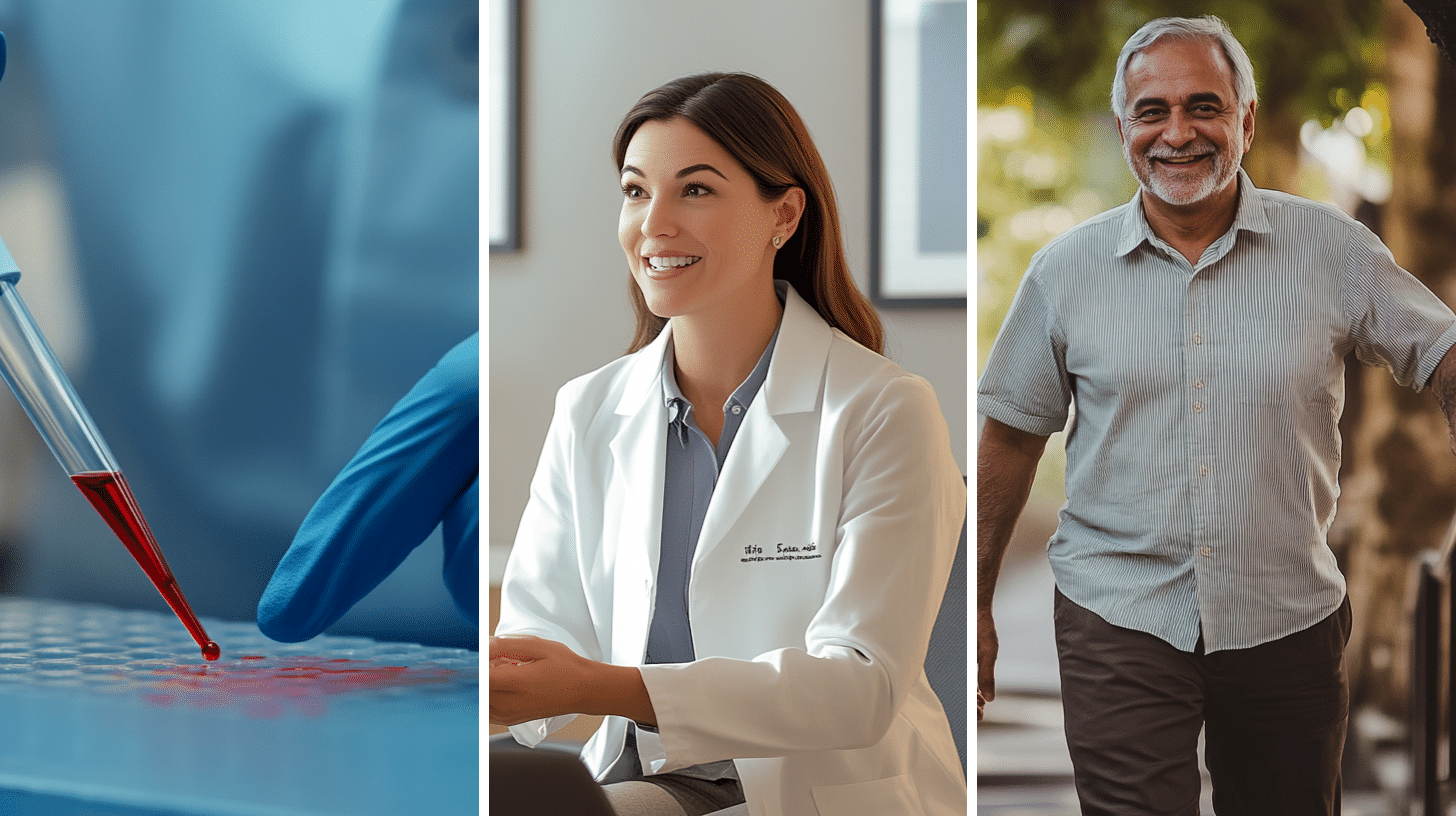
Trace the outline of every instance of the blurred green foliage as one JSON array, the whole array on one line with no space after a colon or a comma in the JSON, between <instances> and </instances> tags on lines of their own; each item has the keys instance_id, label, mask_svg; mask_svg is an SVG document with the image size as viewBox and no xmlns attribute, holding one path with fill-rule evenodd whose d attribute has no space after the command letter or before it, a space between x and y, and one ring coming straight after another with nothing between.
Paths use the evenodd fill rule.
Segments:
<instances>
[{"instance_id":1,"label":"blurred green foliage","mask_svg":"<svg viewBox=\"0 0 1456 816\"><path fill-rule=\"evenodd\" d=\"M1291 106L1328 124L1361 96L1379 59L1378 29L1383 5L1375 0L1078 0L982 0L978 4L978 92L982 99L992 99L1003 89L1022 87L1074 117L1106 108L1115 61L1122 44L1142 24L1156 17L1214 14L1225 20L1248 52L1256 68L1262 107L1283 109Z\"/></svg>"}]
</instances>

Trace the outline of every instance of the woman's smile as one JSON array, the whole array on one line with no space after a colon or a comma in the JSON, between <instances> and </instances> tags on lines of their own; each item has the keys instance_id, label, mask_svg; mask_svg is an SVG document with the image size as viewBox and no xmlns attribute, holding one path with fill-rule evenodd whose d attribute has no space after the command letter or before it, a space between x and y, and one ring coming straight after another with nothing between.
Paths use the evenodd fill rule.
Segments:
<instances>
[{"instance_id":1,"label":"woman's smile","mask_svg":"<svg viewBox=\"0 0 1456 816\"><path fill-rule=\"evenodd\" d=\"M702 259L698 256L656 256L643 259L648 268L648 274L655 279L661 280L675 275L686 268L696 265Z\"/></svg>"}]
</instances>

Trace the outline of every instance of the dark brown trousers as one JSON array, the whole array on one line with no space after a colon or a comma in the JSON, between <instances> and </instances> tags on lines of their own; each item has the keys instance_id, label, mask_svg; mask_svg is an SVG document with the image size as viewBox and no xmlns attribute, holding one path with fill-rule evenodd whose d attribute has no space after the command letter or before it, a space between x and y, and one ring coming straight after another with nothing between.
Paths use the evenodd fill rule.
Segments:
<instances>
[{"instance_id":1,"label":"dark brown trousers","mask_svg":"<svg viewBox=\"0 0 1456 816\"><path fill-rule=\"evenodd\" d=\"M1201 640L1193 653L1183 652L1152 635L1112 625L1056 592L1055 619L1067 737L1083 816L1198 816L1200 781L1197 752L1200 731L1204 732L1204 758L1212 783L1217 816L1336 816L1340 807L1340 766L1348 716L1348 684L1342 661L1352 622L1348 599L1327 619L1303 631L1252 648L1204 653Z\"/></svg>"}]
</instances>

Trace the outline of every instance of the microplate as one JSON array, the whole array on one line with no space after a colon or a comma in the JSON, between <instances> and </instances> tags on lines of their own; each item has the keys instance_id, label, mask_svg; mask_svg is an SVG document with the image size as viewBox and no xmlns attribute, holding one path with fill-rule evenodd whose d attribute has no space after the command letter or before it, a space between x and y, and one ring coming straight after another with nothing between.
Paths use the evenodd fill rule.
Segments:
<instances>
[{"instance_id":1,"label":"microplate","mask_svg":"<svg viewBox=\"0 0 1456 816\"><path fill-rule=\"evenodd\" d=\"M299 644L279 644L264 637L253 624L207 620L206 627L224 651L219 661L204 661L185 629L169 614L0 596L0 809L31 814L187 814L191 816L350 816L477 813L478 804L478 652L323 635Z\"/></svg>"}]
</instances>

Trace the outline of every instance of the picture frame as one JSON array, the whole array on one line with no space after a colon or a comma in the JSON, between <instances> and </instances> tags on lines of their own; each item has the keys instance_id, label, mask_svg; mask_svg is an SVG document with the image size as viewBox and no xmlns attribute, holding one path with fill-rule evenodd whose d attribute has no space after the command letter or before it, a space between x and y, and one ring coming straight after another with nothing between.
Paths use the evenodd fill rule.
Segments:
<instances>
[{"instance_id":1,"label":"picture frame","mask_svg":"<svg viewBox=\"0 0 1456 816\"><path fill-rule=\"evenodd\" d=\"M489 247L491 252L511 252L521 249L520 202L521 177L520 134L520 0L488 0L491 65L489 69L489 142L488 211Z\"/></svg>"},{"instance_id":2,"label":"picture frame","mask_svg":"<svg viewBox=\"0 0 1456 816\"><path fill-rule=\"evenodd\" d=\"M966 307L969 276L968 227L968 143L967 0L871 0L870 200L870 275L872 303L889 307Z\"/></svg>"}]
</instances>

